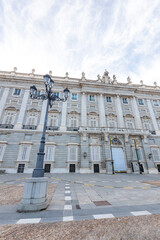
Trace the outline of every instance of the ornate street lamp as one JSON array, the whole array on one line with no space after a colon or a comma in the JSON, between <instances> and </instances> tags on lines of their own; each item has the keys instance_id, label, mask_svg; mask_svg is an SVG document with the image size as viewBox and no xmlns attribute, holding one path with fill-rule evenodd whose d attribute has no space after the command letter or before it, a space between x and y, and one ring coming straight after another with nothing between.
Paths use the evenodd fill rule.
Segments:
<instances>
[{"instance_id":1,"label":"ornate street lamp","mask_svg":"<svg viewBox=\"0 0 160 240\"><path fill-rule=\"evenodd\" d=\"M55 95L54 94L51 90L53 86L54 81L51 79L50 75L46 74L43 78L44 78L44 82L46 91L44 94L38 95L37 93L37 89L35 86L31 86L30 89L30 97L33 99L38 99L47 100L47 105L46 109L45 118L44 122L43 131L40 143L39 151L37 154L37 159L36 166L33 172L32 177L44 177L44 173L43 164L44 158L45 152L44 154L45 142L45 135L47 123L48 111L50 105L50 109L55 101L60 101L64 102L67 101L69 94L70 91L66 87L64 90L64 96L65 97L61 98Z\"/></svg>"},{"instance_id":2,"label":"ornate street lamp","mask_svg":"<svg viewBox=\"0 0 160 240\"><path fill-rule=\"evenodd\" d=\"M113 161L112 147L112 141L111 137L109 137L110 145L110 150L111 158L112 170L112 174L115 174L114 167L114 161L113 163L114 159Z\"/></svg>"},{"instance_id":3,"label":"ornate street lamp","mask_svg":"<svg viewBox=\"0 0 160 240\"><path fill-rule=\"evenodd\" d=\"M48 178L44 177L44 171L43 166L44 158L45 152L44 154L45 142L45 135L47 123L48 111L49 107L52 107L54 101L63 101L63 102L67 101L69 95L69 91L68 88L64 89L64 94L63 98L61 98L55 95L54 94L51 89L52 89L54 81L51 79L50 75L46 74L48 75L44 75L45 93L40 95L38 94L37 89L35 86L31 86L30 89L30 97L33 99L38 99L47 100L47 103L44 122L43 131L40 143L39 151L37 154L37 160L35 169L33 171L32 178L27 179L25 182L23 196L21 202L18 204L17 209L18 212L41 211L40 210L46 209L48 205L47 196L47 190Z\"/></svg>"}]
</instances>

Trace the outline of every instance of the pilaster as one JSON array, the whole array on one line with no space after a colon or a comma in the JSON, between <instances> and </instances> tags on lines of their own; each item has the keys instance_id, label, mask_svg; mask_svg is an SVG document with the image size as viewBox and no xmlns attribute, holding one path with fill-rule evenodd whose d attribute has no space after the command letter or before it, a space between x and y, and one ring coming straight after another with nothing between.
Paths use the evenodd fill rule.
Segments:
<instances>
[{"instance_id":1,"label":"pilaster","mask_svg":"<svg viewBox=\"0 0 160 240\"><path fill-rule=\"evenodd\" d=\"M147 98L147 103L150 114L152 120L153 126L155 131L159 131L159 128L155 117L154 113L151 103L152 102L148 99Z\"/></svg>"},{"instance_id":2,"label":"pilaster","mask_svg":"<svg viewBox=\"0 0 160 240\"><path fill-rule=\"evenodd\" d=\"M61 120L60 131L66 131L66 127L67 113L67 102L68 101L62 103L62 111Z\"/></svg>"},{"instance_id":3,"label":"pilaster","mask_svg":"<svg viewBox=\"0 0 160 240\"><path fill-rule=\"evenodd\" d=\"M106 125L105 114L104 99L103 95L101 94L100 93L99 100L99 117L100 127L105 127Z\"/></svg>"},{"instance_id":4,"label":"pilaster","mask_svg":"<svg viewBox=\"0 0 160 240\"><path fill-rule=\"evenodd\" d=\"M26 109L27 105L27 103L29 95L29 90L25 90L25 91L22 102L20 110L18 117L17 123L16 123L14 128L17 129L21 129L22 127L23 122Z\"/></svg>"},{"instance_id":5,"label":"pilaster","mask_svg":"<svg viewBox=\"0 0 160 240\"><path fill-rule=\"evenodd\" d=\"M5 88L0 101L0 118L1 118L3 110L5 106L6 101L8 96L9 90L9 88Z\"/></svg>"},{"instance_id":6,"label":"pilaster","mask_svg":"<svg viewBox=\"0 0 160 240\"><path fill-rule=\"evenodd\" d=\"M119 95L117 95L116 100L117 105L116 103L117 120L118 128L124 128L125 127L124 123L123 114L121 102Z\"/></svg>"},{"instance_id":7,"label":"pilaster","mask_svg":"<svg viewBox=\"0 0 160 240\"><path fill-rule=\"evenodd\" d=\"M86 98L86 94L84 93L82 93L81 100L81 125L82 127L87 126L87 109Z\"/></svg>"},{"instance_id":8,"label":"pilaster","mask_svg":"<svg viewBox=\"0 0 160 240\"><path fill-rule=\"evenodd\" d=\"M135 125L136 129L142 129L142 124L141 120L140 115L137 104L136 99L134 96L131 100L132 104L133 116L134 114L135 121Z\"/></svg>"},{"instance_id":9,"label":"pilaster","mask_svg":"<svg viewBox=\"0 0 160 240\"><path fill-rule=\"evenodd\" d=\"M43 128L45 116L47 104L47 102L48 101L44 100L42 106L41 115L39 124L37 129L41 131L43 130Z\"/></svg>"}]
</instances>

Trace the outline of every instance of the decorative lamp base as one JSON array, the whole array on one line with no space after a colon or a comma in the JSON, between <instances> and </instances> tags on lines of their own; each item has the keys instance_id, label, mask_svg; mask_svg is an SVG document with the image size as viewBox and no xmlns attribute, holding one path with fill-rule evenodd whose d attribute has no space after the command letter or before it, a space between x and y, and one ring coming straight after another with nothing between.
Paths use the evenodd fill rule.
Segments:
<instances>
[{"instance_id":1,"label":"decorative lamp base","mask_svg":"<svg viewBox=\"0 0 160 240\"><path fill-rule=\"evenodd\" d=\"M31 178L26 180L24 187L24 191L22 199L20 203L18 204L17 209L18 212L26 212L39 211L47 208L48 204L47 197L47 192L48 178L44 177L40 178Z\"/></svg>"}]
</instances>

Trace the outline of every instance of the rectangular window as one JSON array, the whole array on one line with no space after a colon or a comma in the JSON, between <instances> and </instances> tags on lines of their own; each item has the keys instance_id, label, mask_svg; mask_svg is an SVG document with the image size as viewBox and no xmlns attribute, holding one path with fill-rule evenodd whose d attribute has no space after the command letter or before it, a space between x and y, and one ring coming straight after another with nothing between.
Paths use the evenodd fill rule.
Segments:
<instances>
[{"instance_id":1,"label":"rectangular window","mask_svg":"<svg viewBox=\"0 0 160 240\"><path fill-rule=\"evenodd\" d=\"M59 92L54 92L54 96L55 96L59 97Z\"/></svg>"},{"instance_id":2,"label":"rectangular window","mask_svg":"<svg viewBox=\"0 0 160 240\"><path fill-rule=\"evenodd\" d=\"M69 146L69 161L77 161L77 146Z\"/></svg>"},{"instance_id":3,"label":"rectangular window","mask_svg":"<svg viewBox=\"0 0 160 240\"><path fill-rule=\"evenodd\" d=\"M29 161L29 157L31 148L31 145L20 145L19 156L18 157L18 161Z\"/></svg>"},{"instance_id":4,"label":"rectangular window","mask_svg":"<svg viewBox=\"0 0 160 240\"><path fill-rule=\"evenodd\" d=\"M20 95L21 89L16 89L15 88L13 96L14 95Z\"/></svg>"},{"instance_id":5,"label":"rectangular window","mask_svg":"<svg viewBox=\"0 0 160 240\"><path fill-rule=\"evenodd\" d=\"M142 99L138 99L139 106L140 105L144 105L143 100Z\"/></svg>"},{"instance_id":6,"label":"rectangular window","mask_svg":"<svg viewBox=\"0 0 160 240\"><path fill-rule=\"evenodd\" d=\"M46 146L45 149L45 161L54 161L54 150L55 146Z\"/></svg>"},{"instance_id":7,"label":"rectangular window","mask_svg":"<svg viewBox=\"0 0 160 240\"><path fill-rule=\"evenodd\" d=\"M108 102L112 102L112 101L111 97L106 97L106 101Z\"/></svg>"},{"instance_id":8,"label":"rectangular window","mask_svg":"<svg viewBox=\"0 0 160 240\"><path fill-rule=\"evenodd\" d=\"M92 149L92 161L100 161L100 146L93 146L91 147Z\"/></svg>"},{"instance_id":9,"label":"rectangular window","mask_svg":"<svg viewBox=\"0 0 160 240\"><path fill-rule=\"evenodd\" d=\"M72 93L72 100L77 100L77 94Z\"/></svg>"},{"instance_id":10,"label":"rectangular window","mask_svg":"<svg viewBox=\"0 0 160 240\"><path fill-rule=\"evenodd\" d=\"M123 102L124 104L128 104L128 102L127 98L123 98Z\"/></svg>"},{"instance_id":11,"label":"rectangular window","mask_svg":"<svg viewBox=\"0 0 160 240\"><path fill-rule=\"evenodd\" d=\"M89 96L90 101L95 101L95 96L94 95L90 95L90 98Z\"/></svg>"},{"instance_id":12,"label":"rectangular window","mask_svg":"<svg viewBox=\"0 0 160 240\"><path fill-rule=\"evenodd\" d=\"M160 159L159 150L158 148L152 148L153 159L156 163L158 161L159 163Z\"/></svg>"},{"instance_id":13,"label":"rectangular window","mask_svg":"<svg viewBox=\"0 0 160 240\"><path fill-rule=\"evenodd\" d=\"M159 106L159 105L157 100L153 100L153 105L155 106Z\"/></svg>"}]
</instances>

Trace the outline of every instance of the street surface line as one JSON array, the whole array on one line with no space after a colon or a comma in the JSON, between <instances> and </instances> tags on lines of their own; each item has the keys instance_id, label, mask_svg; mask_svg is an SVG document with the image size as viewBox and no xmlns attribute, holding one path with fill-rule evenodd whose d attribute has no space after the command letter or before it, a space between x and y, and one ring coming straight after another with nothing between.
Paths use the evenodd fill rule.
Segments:
<instances>
[{"instance_id":1,"label":"street surface line","mask_svg":"<svg viewBox=\"0 0 160 240\"><path fill-rule=\"evenodd\" d=\"M105 186L103 187L110 188L115 188L112 186Z\"/></svg>"},{"instance_id":2,"label":"street surface line","mask_svg":"<svg viewBox=\"0 0 160 240\"><path fill-rule=\"evenodd\" d=\"M71 197L70 196L66 196L65 198L66 202L67 200L71 200Z\"/></svg>"},{"instance_id":3,"label":"street surface line","mask_svg":"<svg viewBox=\"0 0 160 240\"><path fill-rule=\"evenodd\" d=\"M83 184L86 186L94 186L96 185L88 184Z\"/></svg>"},{"instance_id":4,"label":"street surface line","mask_svg":"<svg viewBox=\"0 0 160 240\"><path fill-rule=\"evenodd\" d=\"M68 217L63 217L63 221L73 221L73 216L66 216Z\"/></svg>"},{"instance_id":5,"label":"street surface line","mask_svg":"<svg viewBox=\"0 0 160 240\"><path fill-rule=\"evenodd\" d=\"M151 213L147 211L135 211L130 213L133 214L135 216L147 215L151 215Z\"/></svg>"},{"instance_id":6,"label":"street surface line","mask_svg":"<svg viewBox=\"0 0 160 240\"><path fill-rule=\"evenodd\" d=\"M112 214L102 214L98 215L93 215L94 219L99 219L110 218L114 218L114 215Z\"/></svg>"},{"instance_id":7,"label":"street surface line","mask_svg":"<svg viewBox=\"0 0 160 240\"><path fill-rule=\"evenodd\" d=\"M133 189L133 187L123 187L123 189Z\"/></svg>"},{"instance_id":8,"label":"street surface line","mask_svg":"<svg viewBox=\"0 0 160 240\"><path fill-rule=\"evenodd\" d=\"M64 210L72 210L72 205L64 205Z\"/></svg>"},{"instance_id":9,"label":"street surface line","mask_svg":"<svg viewBox=\"0 0 160 240\"><path fill-rule=\"evenodd\" d=\"M31 218L29 219L22 219L18 220L16 224L20 224L33 223L39 223L41 219L42 218Z\"/></svg>"}]
</instances>

